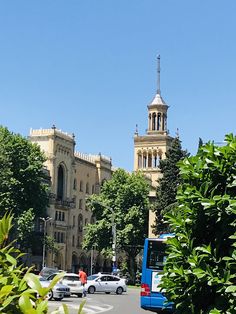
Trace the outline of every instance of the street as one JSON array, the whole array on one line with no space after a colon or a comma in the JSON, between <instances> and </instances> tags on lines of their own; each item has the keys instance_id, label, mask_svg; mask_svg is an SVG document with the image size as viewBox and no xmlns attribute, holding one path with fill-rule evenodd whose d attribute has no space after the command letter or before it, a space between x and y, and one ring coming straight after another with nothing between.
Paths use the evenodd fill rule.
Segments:
<instances>
[{"instance_id":1,"label":"street","mask_svg":"<svg viewBox=\"0 0 236 314\"><path fill-rule=\"evenodd\" d=\"M122 295L98 293L92 295L90 294L87 295L85 304L84 309L85 314L105 313L118 314L148 314L152 312L143 311L140 307L140 303L139 298L140 288L128 288L127 293L123 293ZM64 303L68 305L70 314L77 314L82 299L73 296L70 298L66 298L59 302L53 301L49 301L49 309L54 310L60 306L60 304Z\"/></svg>"}]
</instances>

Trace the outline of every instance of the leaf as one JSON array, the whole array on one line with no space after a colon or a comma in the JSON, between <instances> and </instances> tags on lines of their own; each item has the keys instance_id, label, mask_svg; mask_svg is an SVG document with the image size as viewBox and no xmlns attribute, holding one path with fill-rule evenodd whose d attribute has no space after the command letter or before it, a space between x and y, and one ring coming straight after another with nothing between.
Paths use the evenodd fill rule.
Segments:
<instances>
[{"instance_id":1,"label":"leaf","mask_svg":"<svg viewBox=\"0 0 236 314\"><path fill-rule=\"evenodd\" d=\"M232 285L228 287L227 287L225 291L227 293L235 293L236 291L236 285Z\"/></svg>"}]
</instances>

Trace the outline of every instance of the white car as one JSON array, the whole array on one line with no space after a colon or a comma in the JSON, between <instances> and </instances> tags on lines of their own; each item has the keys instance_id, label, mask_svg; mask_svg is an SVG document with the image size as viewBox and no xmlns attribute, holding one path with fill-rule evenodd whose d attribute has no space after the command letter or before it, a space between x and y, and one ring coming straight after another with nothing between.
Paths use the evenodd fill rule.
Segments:
<instances>
[{"instance_id":1,"label":"white car","mask_svg":"<svg viewBox=\"0 0 236 314\"><path fill-rule=\"evenodd\" d=\"M65 273L64 277L63 277L59 282L70 287L70 293L79 297L82 297L83 293L83 287L80 280L79 275L74 273ZM58 273L54 273L47 278L47 280L51 281L57 274ZM66 294L65 296L67 296Z\"/></svg>"},{"instance_id":2,"label":"white car","mask_svg":"<svg viewBox=\"0 0 236 314\"><path fill-rule=\"evenodd\" d=\"M85 287L88 292L88 293L92 294L96 292L104 292L107 294L113 292L117 294L122 294L122 293L127 291L127 289L126 282L124 278L120 278L116 276L112 275L103 274L99 273L100 274L95 274L88 277L87 279L87 283Z\"/></svg>"},{"instance_id":3,"label":"white car","mask_svg":"<svg viewBox=\"0 0 236 314\"><path fill-rule=\"evenodd\" d=\"M50 300L54 299L54 300L58 301L62 300L65 296L66 295L70 295L70 289L68 286L58 283L56 283L51 291L49 291L47 295L47 299ZM40 283L42 287L47 287L50 285L50 281L49 281L42 277L39 277Z\"/></svg>"}]
</instances>

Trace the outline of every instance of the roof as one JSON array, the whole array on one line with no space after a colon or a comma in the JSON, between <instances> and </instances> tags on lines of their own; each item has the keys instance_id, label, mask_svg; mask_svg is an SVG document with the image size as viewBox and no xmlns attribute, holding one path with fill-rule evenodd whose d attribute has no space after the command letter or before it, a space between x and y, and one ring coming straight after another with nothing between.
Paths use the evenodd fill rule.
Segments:
<instances>
[{"instance_id":1,"label":"roof","mask_svg":"<svg viewBox=\"0 0 236 314\"><path fill-rule=\"evenodd\" d=\"M166 105L165 101L163 99L159 93L157 93L154 98L150 104L151 105Z\"/></svg>"}]
</instances>

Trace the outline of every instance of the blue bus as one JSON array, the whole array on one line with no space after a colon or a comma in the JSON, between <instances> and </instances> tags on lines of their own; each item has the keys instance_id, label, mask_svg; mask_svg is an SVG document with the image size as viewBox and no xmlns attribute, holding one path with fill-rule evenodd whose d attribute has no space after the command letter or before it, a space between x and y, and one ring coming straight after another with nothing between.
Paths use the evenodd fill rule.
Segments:
<instances>
[{"instance_id":1,"label":"blue bus","mask_svg":"<svg viewBox=\"0 0 236 314\"><path fill-rule=\"evenodd\" d=\"M168 302L166 298L163 293L161 293L159 285L162 275L161 273L166 259L166 252L165 254L166 246L166 241L168 237L173 237L173 234L163 234L158 238L149 238L145 239L143 256L142 269L141 290L140 294L141 304L141 308L157 313L174 313L174 306L172 302Z\"/></svg>"}]
</instances>

